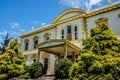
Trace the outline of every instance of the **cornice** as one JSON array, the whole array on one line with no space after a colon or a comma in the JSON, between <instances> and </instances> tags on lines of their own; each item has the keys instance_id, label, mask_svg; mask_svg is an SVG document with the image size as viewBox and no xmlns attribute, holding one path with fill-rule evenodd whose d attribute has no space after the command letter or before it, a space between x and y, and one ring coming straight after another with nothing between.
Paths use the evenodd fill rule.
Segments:
<instances>
[{"instance_id":1,"label":"cornice","mask_svg":"<svg viewBox=\"0 0 120 80\"><path fill-rule=\"evenodd\" d=\"M105 8L102 9L91 13L85 15L86 18L94 16L105 13L111 11L118 9L120 9L120 4L117 5L113 6L112 6Z\"/></svg>"},{"instance_id":2,"label":"cornice","mask_svg":"<svg viewBox=\"0 0 120 80\"><path fill-rule=\"evenodd\" d=\"M56 26L54 25L49 25L51 26L41 28L34 30L31 31L27 33L24 33L19 37L22 38L35 34L45 31L52 29Z\"/></svg>"},{"instance_id":3,"label":"cornice","mask_svg":"<svg viewBox=\"0 0 120 80\"><path fill-rule=\"evenodd\" d=\"M85 11L81 9L77 8L70 8L72 9L68 9L62 12L57 16L55 18L52 22L53 25L54 23L58 22L59 19L65 15L70 13L73 12L79 12L81 14L85 13Z\"/></svg>"},{"instance_id":4,"label":"cornice","mask_svg":"<svg viewBox=\"0 0 120 80\"><path fill-rule=\"evenodd\" d=\"M49 30L54 28L58 25L71 21L82 18L87 18L101 14L111 11L118 9L120 9L120 4L118 4L113 6L112 6L98 10L90 13L85 13L76 15L62 20L59 20L59 18L51 23L53 24L51 25L46 27L40 28L36 30L33 30L27 33L22 34L20 37L22 38L35 34L45 31ZM73 10L68 10L67 12L67 10L63 12L62 15L62 16L66 14L67 14ZM63 13L64 13L64 14L63 15ZM57 21L58 20L60 21Z\"/></svg>"},{"instance_id":5,"label":"cornice","mask_svg":"<svg viewBox=\"0 0 120 80\"><path fill-rule=\"evenodd\" d=\"M35 36L34 38L33 36L33 41L39 40L39 36Z\"/></svg>"}]
</instances>

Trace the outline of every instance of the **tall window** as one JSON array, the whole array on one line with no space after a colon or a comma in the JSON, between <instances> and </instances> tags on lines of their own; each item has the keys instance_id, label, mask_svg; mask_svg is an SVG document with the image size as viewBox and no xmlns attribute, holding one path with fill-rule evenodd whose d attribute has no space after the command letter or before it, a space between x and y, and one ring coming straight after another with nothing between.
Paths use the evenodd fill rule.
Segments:
<instances>
[{"instance_id":1,"label":"tall window","mask_svg":"<svg viewBox=\"0 0 120 80\"><path fill-rule=\"evenodd\" d=\"M28 50L28 43L29 45L28 41L26 44L25 42L25 50Z\"/></svg>"},{"instance_id":2,"label":"tall window","mask_svg":"<svg viewBox=\"0 0 120 80\"><path fill-rule=\"evenodd\" d=\"M24 49L27 50L28 50L29 42L29 40L27 38L24 42L25 46Z\"/></svg>"},{"instance_id":3,"label":"tall window","mask_svg":"<svg viewBox=\"0 0 120 80\"><path fill-rule=\"evenodd\" d=\"M50 39L51 34L50 33L46 33L44 36L44 40L46 41Z\"/></svg>"},{"instance_id":4,"label":"tall window","mask_svg":"<svg viewBox=\"0 0 120 80\"><path fill-rule=\"evenodd\" d=\"M64 39L64 30L62 30L62 35L61 33L62 37L61 35L62 39Z\"/></svg>"},{"instance_id":5,"label":"tall window","mask_svg":"<svg viewBox=\"0 0 120 80\"><path fill-rule=\"evenodd\" d=\"M49 40L49 36L45 38L46 41Z\"/></svg>"},{"instance_id":6,"label":"tall window","mask_svg":"<svg viewBox=\"0 0 120 80\"><path fill-rule=\"evenodd\" d=\"M39 36L34 36L36 37L33 37L34 49L37 48L38 40L39 40Z\"/></svg>"},{"instance_id":7,"label":"tall window","mask_svg":"<svg viewBox=\"0 0 120 80\"><path fill-rule=\"evenodd\" d=\"M35 40L34 43L34 49L37 48L38 40Z\"/></svg>"},{"instance_id":8,"label":"tall window","mask_svg":"<svg viewBox=\"0 0 120 80\"><path fill-rule=\"evenodd\" d=\"M78 39L78 35L77 30L78 32L77 27L76 25L74 28L74 32L75 40Z\"/></svg>"},{"instance_id":9,"label":"tall window","mask_svg":"<svg viewBox=\"0 0 120 80\"><path fill-rule=\"evenodd\" d=\"M71 34L71 25L70 25L68 26L67 27L67 34Z\"/></svg>"}]
</instances>

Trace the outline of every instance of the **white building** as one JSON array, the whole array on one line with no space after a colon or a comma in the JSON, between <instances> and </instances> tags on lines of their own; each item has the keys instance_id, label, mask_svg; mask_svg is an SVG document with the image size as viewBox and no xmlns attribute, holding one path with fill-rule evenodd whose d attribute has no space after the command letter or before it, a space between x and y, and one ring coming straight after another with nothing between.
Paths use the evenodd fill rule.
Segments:
<instances>
[{"instance_id":1,"label":"white building","mask_svg":"<svg viewBox=\"0 0 120 80\"><path fill-rule=\"evenodd\" d=\"M109 3L108 5L98 8L94 10L86 11L84 11L78 8L73 8L66 10L62 12L57 16L55 18L50 25L42 26L39 28L34 30L33 28L31 31L21 34L21 49L22 49L25 56L26 56L26 60L27 64L30 64L36 60L38 60L42 63L43 63L45 70L46 68L46 73L52 75L50 74L54 74L54 67L57 60L62 57L67 57L73 60L74 61L76 61L76 58L79 54L82 47L82 39L87 39L85 38L89 37L90 31L90 29L96 25L98 23L103 22L103 21L108 23L114 33L120 37L120 15L120 1L118 1L114 3Z\"/></svg>"}]
</instances>

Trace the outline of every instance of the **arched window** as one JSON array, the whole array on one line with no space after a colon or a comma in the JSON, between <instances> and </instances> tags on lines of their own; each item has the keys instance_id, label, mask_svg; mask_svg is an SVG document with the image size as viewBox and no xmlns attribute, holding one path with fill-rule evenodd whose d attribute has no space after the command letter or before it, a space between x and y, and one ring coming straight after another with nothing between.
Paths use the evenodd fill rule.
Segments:
<instances>
[{"instance_id":1,"label":"arched window","mask_svg":"<svg viewBox=\"0 0 120 80\"><path fill-rule=\"evenodd\" d=\"M52 35L50 33L46 33L44 36L44 40L46 41L50 39L50 35Z\"/></svg>"},{"instance_id":2,"label":"arched window","mask_svg":"<svg viewBox=\"0 0 120 80\"><path fill-rule=\"evenodd\" d=\"M68 25L67 28L66 32L67 31L66 39L70 41L72 40L72 29L71 25Z\"/></svg>"},{"instance_id":3,"label":"arched window","mask_svg":"<svg viewBox=\"0 0 120 80\"><path fill-rule=\"evenodd\" d=\"M71 25L70 25L68 26L67 27L67 34L71 34Z\"/></svg>"},{"instance_id":4,"label":"arched window","mask_svg":"<svg viewBox=\"0 0 120 80\"><path fill-rule=\"evenodd\" d=\"M78 39L78 30L76 25L74 28L74 36L75 40Z\"/></svg>"},{"instance_id":5,"label":"arched window","mask_svg":"<svg viewBox=\"0 0 120 80\"><path fill-rule=\"evenodd\" d=\"M29 40L27 38L24 42L25 46L25 50L28 50L29 42Z\"/></svg>"},{"instance_id":6,"label":"arched window","mask_svg":"<svg viewBox=\"0 0 120 80\"><path fill-rule=\"evenodd\" d=\"M62 30L61 33L61 38L64 39L64 30Z\"/></svg>"},{"instance_id":7,"label":"arched window","mask_svg":"<svg viewBox=\"0 0 120 80\"><path fill-rule=\"evenodd\" d=\"M37 48L39 38L40 37L36 36L34 38L33 36L34 45L34 49Z\"/></svg>"}]
</instances>

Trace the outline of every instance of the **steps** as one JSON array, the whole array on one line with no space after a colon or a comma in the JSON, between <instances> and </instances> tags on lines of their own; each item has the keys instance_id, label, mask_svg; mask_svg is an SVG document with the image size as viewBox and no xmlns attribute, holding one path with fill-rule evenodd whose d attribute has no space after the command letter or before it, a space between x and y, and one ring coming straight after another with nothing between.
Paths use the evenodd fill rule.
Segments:
<instances>
[{"instance_id":1,"label":"steps","mask_svg":"<svg viewBox=\"0 0 120 80\"><path fill-rule=\"evenodd\" d=\"M55 79L54 75L44 75L40 78L43 78L40 80L54 80Z\"/></svg>"}]
</instances>

